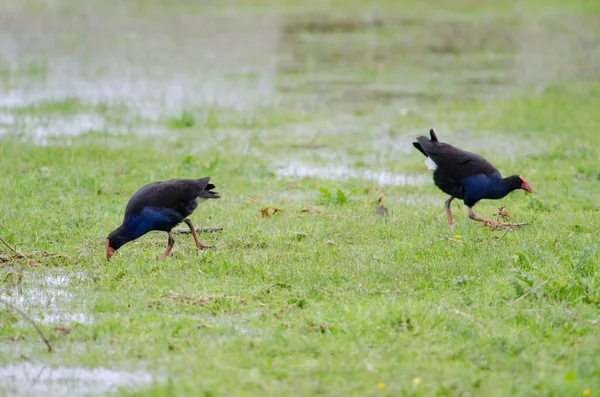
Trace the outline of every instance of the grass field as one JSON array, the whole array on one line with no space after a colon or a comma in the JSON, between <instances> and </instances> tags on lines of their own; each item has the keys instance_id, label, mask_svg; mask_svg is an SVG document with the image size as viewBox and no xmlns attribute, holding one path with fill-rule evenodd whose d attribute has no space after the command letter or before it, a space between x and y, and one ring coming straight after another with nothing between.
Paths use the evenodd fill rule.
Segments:
<instances>
[{"instance_id":1,"label":"grass field","mask_svg":"<svg viewBox=\"0 0 600 397\"><path fill-rule=\"evenodd\" d=\"M173 396L593 396L600 393L600 9L596 1L380 1L372 3L354 1L206 2L177 1L166 7L152 2L22 1L5 5L0 42L0 238L0 280L0 312L0 396L52 395ZM500 201L481 201L475 208L477 214L491 218L500 206L528 226L515 231L491 230L469 219L463 203L453 204L455 226L447 227L443 195L410 142L434 127L440 139L486 156L505 175L522 174L535 193L514 192ZM222 227L224 231L199 235L217 249L197 252L190 234L177 234L173 253L165 262L158 260L167 245L166 233L151 233L121 248L109 263L105 258L105 236L120 224L126 202L136 189L152 180L210 176L223 198L200 206L190 218L199 227ZM35 329L13 307L27 313L55 349L50 354ZM374 211L381 195L386 217Z\"/></svg>"}]
</instances>

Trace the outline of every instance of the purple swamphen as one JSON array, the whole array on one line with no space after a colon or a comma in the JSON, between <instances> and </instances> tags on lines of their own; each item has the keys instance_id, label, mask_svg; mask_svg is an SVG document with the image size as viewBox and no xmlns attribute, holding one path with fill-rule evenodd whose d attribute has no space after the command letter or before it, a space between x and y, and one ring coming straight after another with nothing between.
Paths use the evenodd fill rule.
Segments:
<instances>
[{"instance_id":1,"label":"purple swamphen","mask_svg":"<svg viewBox=\"0 0 600 397\"><path fill-rule=\"evenodd\" d=\"M439 142L432 128L430 131L431 139L421 135L412 145L427 157L425 164L433 174L433 179L436 186L450 196L445 205L449 225L453 224L450 204L454 198L462 199L464 203L469 209L469 217L474 220L490 224L508 227L516 227L525 225L526 223L511 224L503 223L480 217L473 212L473 206L482 199L499 199L504 197L513 190L521 189L532 194L532 189L522 176L514 175L504 178L496 168L480 155L459 149L447 143Z\"/></svg>"},{"instance_id":2,"label":"purple swamphen","mask_svg":"<svg viewBox=\"0 0 600 397\"><path fill-rule=\"evenodd\" d=\"M106 256L109 261L115 251L125 244L136 239L153 230L168 232L168 246L163 256L164 260L169 254L174 244L174 240L171 229L181 222L187 223L198 249L212 248L212 246L203 245L199 240L193 224L187 217L193 213L199 203L207 200L220 198L219 193L212 191L216 186L208 183L211 177L207 177L200 179L175 179L151 183L142 187L133 194L126 207L123 222L120 226L109 234L106 241Z\"/></svg>"}]
</instances>

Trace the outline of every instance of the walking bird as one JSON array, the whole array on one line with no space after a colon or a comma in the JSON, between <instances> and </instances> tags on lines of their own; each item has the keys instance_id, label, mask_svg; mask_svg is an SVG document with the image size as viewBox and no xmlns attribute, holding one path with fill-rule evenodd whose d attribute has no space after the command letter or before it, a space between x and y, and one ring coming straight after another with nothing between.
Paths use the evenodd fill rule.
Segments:
<instances>
[{"instance_id":1,"label":"walking bird","mask_svg":"<svg viewBox=\"0 0 600 397\"><path fill-rule=\"evenodd\" d=\"M429 170L433 172L433 179L436 186L451 197L445 203L446 211L449 225L453 225L453 220L450 205L455 198L462 199L464 203L469 209L469 217L474 220L506 227L516 227L525 225L526 223L511 224L499 222L481 217L474 213L473 206L482 199L499 199L504 197L513 190L521 189L532 194L532 188L521 175L514 175L503 178L498 170L484 158L477 154L462 150L449 144L439 141L433 129L430 129L430 138L423 136L417 137L417 142L413 142L414 147L427 157L425 162Z\"/></svg>"},{"instance_id":2,"label":"walking bird","mask_svg":"<svg viewBox=\"0 0 600 397\"><path fill-rule=\"evenodd\" d=\"M198 204L207 200L220 198L219 193L212 191L216 185L209 184L210 176L199 179L175 179L151 183L142 187L133 194L126 206L123 223L108 235L106 242L106 256L109 261L115 251L125 244L136 239L153 230L168 232L168 244L163 259L167 257L173 248L174 240L171 229L181 222L186 223L190 229L196 245L198 249L212 248L212 246L204 245L200 242L192 222L187 217L193 213Z\"/></svg>"}]
</instances>

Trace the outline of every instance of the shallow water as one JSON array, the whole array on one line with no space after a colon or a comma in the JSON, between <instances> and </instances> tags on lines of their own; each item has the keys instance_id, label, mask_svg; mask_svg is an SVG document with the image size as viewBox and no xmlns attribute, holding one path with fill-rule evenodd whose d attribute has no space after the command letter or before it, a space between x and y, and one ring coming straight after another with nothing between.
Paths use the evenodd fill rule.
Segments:
<instances>
[{"instance_id":1,"label":"shallow water","mask_svg":"<svg viewBox=\"0 0 600 397\"><path fill-rule=\"evenodd\" d=\"M104 105L123 108L130 117L152 121L208 106L251 111L259 107L281 104L310 111L324 106L368 115L382 105L395 104L389 118L423 104L460 98L504 96L524 83L543 86L564 78L588 78L600 76L600 48L596 38L586 32L596 23L594 18L517 15L492 19L486 23L447 18L416 18L401 14L385 16L370 14L351 16L329 16L325 14L258 14L250 16L240 12L217 12L201 4L185 4L190 9L147 4L137 12L134 7L111 1L101 4L76 6L65 0L56 0L28 6L23 2L10 2L0 5L3 29L0 33L0 134L24 133L38 140L48 135L71 135L97 129L109 132L147 133L147 128L126 128L128 123L106 123L100 115L63 115L50 121L25 115L7 116L12 110L37 104L75 98L88 105ZM352 126L334 123L337 132L351 133Z\"/></svg>"},{"instance_id":2,"label":"shallow water","mask_svg":"<svg viewBox=\"0 0 600 397\"><path fill-rule=\"evenodd\" d=\"M2 381L0 387L0 393L7 396L24 397L35 396L70 397L105 394L117 391L121 387L139 387L152 382L152 376L144 372L129 372L103 368L97 368L91 369L79 367L66 367L28 362L9 364L0 368L0 377Z\"/></svg>"},{"instance_id":3,"label":"shallow water","mask_svg":"<svg viewBox=\"0 0 600 397\"><path fill-rule=\"evenodd\" d=\"M152 18L117 8L107 14L103 5L92 8L84 7L69 13L49 9L41 13L18 8L5 10L0 41L2 52L0 60L0 113L35 105L75 99L86 105L101 105L124 108L129 115L148 121L156 121L167 115L180 114L184 109L215 106L233 109L247 109L268 103L275 88L274 57L278 33L277 18L251 18L221 15L206 16L198 14L188 17L174 13L164 13L159 24ZM112 132L114 126L86 118L71 119L71 115L62 115L61 122L45 126L44 120L17 115L15 128L3 128L0 133L19 132L39 138L45 135L70 135L95 129ZM1 119L10 124L10 119L3 115ZM145 133L143 129L131 132Z\"/></svg>"},{"instance_id":4,"label":"shallow water","mask_svg":"<svg viewBox=\"0 0 600 397\"><path fill-rule=\"evenodd\" d=\"M65 288L70 281L70 277L63 275L47 275L39 279L34 279L16 287L3 290L0 294L1 298L19 309L32 318L36 323L49 324L68 324L72 322L83 323L90 323L94 320L87 307L90 302L79 298ZM26 327L31 325L23 319L19 319L22 325Z\"/></svg>"},{"instance_id":5,"label":"shallow water","mask_svg":"<svg viewBox=\"0 0 600 397\"><path fill-rule=\"evenodd\" d=\"M334 164L326 166L308 164L296 161L285 165L275 171L275 174L280 178L288 178L293 177L297 178L308 177L337 180L360 179L375 182L381 186L389 185L394 186L402 186L415 185L427 182L430 180L422 175L410 175L398 172L380 171L374 171L367 169L354 169L341 164Z\"/></svg>"}]
</instances>

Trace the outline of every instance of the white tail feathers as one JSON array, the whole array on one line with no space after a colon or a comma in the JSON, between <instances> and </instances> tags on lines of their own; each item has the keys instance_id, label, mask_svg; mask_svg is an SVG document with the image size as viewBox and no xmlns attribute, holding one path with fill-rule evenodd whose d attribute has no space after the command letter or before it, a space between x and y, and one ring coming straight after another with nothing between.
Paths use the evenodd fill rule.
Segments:
<instances>
[{"instance_id":1,"label":"white tail feathers","mask_svg":"<svg viewBox=\"0 0 600 397\"><path fill-rule=\"evenodd\" d=\"M428 156L425 162L425 163L428 169L433 172L434 171L437 169L437 164L429 157Z\"/></svg>"}]
</instances>

